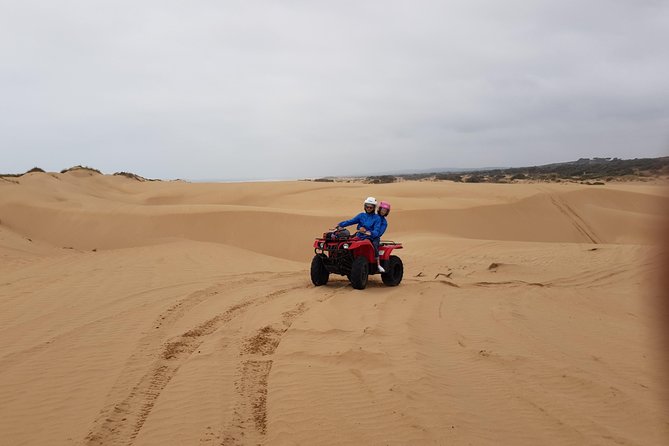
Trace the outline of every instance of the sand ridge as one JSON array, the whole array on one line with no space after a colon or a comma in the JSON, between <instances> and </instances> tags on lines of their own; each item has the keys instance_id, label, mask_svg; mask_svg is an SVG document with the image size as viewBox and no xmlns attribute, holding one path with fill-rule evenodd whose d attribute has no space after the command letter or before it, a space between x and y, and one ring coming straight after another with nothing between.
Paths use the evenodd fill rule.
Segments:
<instances>
[{"instance_id":1,"label":"sand ridge","mask_svg":"<svg viewBox=\"0 0 669 446\"><path fill-rule=\"evenodd\" d=\"M664 444L669 437L656 319L655 282L663 266L655 243L669 195L661 185L468 184L413 182L379 185L297 182L210 184L136 181L126 177L70 172L63 174L34 173L0 185L0 434L10 444ZM313 237L359 211L361 199L370 194L393 202L388 238L404 242L405 279L399 287L387 288L376 276L365 291L352 290L345 278L333 277L327 287L313 287L307 275Z\"/></svg>"}]
</instances>

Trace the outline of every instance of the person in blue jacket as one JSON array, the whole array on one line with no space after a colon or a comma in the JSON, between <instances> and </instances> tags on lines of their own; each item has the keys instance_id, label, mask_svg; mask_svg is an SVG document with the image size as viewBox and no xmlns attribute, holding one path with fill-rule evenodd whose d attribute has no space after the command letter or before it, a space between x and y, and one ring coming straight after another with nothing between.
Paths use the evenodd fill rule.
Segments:
<instances>
[{"instance_id":1,"label":"person in blue jacket","mask_svg":"<svg viewBox=\"0 0 669 446\"><path fill-rule=\"evenodd\" d=\"M337 231L338 230L357 223L357 236L362 239L372 239L372 230L375 229L379 221L379 216L375 214L377 203L376 199L373 197L368 197L364 202L364 211L351 219L340 222L336 227Z\"/></svg>"},{"instance_id":2,"label":"person in blue jacket","mask_svg":"<svg viewBox=\"0 0 669 446\"><path fill-rule=\"evenodd\" d=\"M379 233L382 217L375 213L376 209L378 203L374 197L368 197L364 202L364 212L357 215L354 218L340 222L336 227L337 230L357 223L357 230L356 237L363 239L369 239L374 246L377 265L381 273L386 271L380 266L378 252L381 234ZM386 231L384 225L383 231Z\"/></svg>"}]
</instances>

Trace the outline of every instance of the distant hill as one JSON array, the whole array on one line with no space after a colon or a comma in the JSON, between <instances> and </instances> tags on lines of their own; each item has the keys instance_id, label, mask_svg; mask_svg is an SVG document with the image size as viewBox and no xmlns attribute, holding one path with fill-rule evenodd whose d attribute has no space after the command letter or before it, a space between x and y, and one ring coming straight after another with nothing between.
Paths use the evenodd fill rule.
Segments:
<instances>
[{"instance_id":1,"label":"distant hill","mask_svg":"<svg viewBox=\"0 0 669 446\"><path fill-rule=\"evenodd\" d=\"M426 174L433 174L436 172L446 173L459 172L469 172L487 170L492 170L505 169L506 167L497 166L493 167L469 168L443 167L437 168L419 169L397 170L379 172L369 173L368 176L384 176L388 175L395 176L417 175Z\"/></svg>"},{"instance_id":2,"label":"distant hill","mask_svg":"<svg viewBox=\"0 0 669 446\"><path fill-rule=\"evenodd\" d=\"M97 169L90 167L81 165L77 165L72 167L61 170L60 173L64 174L72 172L87 172L91 174L97 174L104 175L104 173ZM31 173L50 173L39 167L35 167L24 173L18 173L4 174L0 173L0 178L4 179L9 178L18 178ZM113 176L122 176L139 181L159 181L161 180L149 179L130 172L115 172Z\"/></svg>"},{"instance_id":3,"label":"distant hill","mask_svg":"<svg viewBox=\"0 0 669 446\"><path fill-rule=\"evenodd\" d=\"M462 169L434 170L422 172L410 172L397 174L377 175L362 177L356 177L355 179L374 184L395 182L399 180L445 180L459 182L481 183L479 182L506 183L520 181L579 182L590 184L602 184L613 181L642 181L652 178L669 177L669 157L639 158L631 159L609 158L583 158L573 161L535 166L506 168ZM338 181L334 176L315 180L313 181Z\"/></svg>"}]
</instances>

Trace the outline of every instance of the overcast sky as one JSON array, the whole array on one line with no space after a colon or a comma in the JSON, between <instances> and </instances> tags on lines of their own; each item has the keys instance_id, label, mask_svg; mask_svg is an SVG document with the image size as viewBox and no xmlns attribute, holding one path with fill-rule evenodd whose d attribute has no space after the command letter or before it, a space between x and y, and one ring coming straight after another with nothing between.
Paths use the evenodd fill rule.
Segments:
<instances>
[{"instance_id":1,"label":"overcast sky","mask_svg":"<svg viewBox=\"0 0 669 446\"><path fill-rule=\"evenodd\" d=\"M52 171L83 163L110 173L123 170L150 177L201 179L248 179L297 178L449 167L522 166L597 156L637 157L669 155L669 0L609 0L315 1L61 1L0 0L0 172L22 172L36 166Z\"/></svg>"}]
</instances>

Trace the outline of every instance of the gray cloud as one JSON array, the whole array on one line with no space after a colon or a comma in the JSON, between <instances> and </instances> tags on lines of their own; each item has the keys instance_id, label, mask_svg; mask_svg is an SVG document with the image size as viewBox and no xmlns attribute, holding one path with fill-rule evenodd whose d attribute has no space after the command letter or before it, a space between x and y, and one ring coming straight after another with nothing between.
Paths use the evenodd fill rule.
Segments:
<instances>
[{"instance_id":1,"label":"gray cloud","mask_svg":"<svg viewBox=\"0 0 669 446\"><path fill-rule=\"evenodd\" d=\"M121 1L3 2L0 6L0 163L3 171L23 171L35 165L54 170L83 162L107 171L132 170L147 176L193 178L261 178L300 177L448 166L462 167L539 164L588 156L660 156L669 152L669 7L664 1L478 1L372 2L231 2Z\"/></svg>"}]
</instances>

